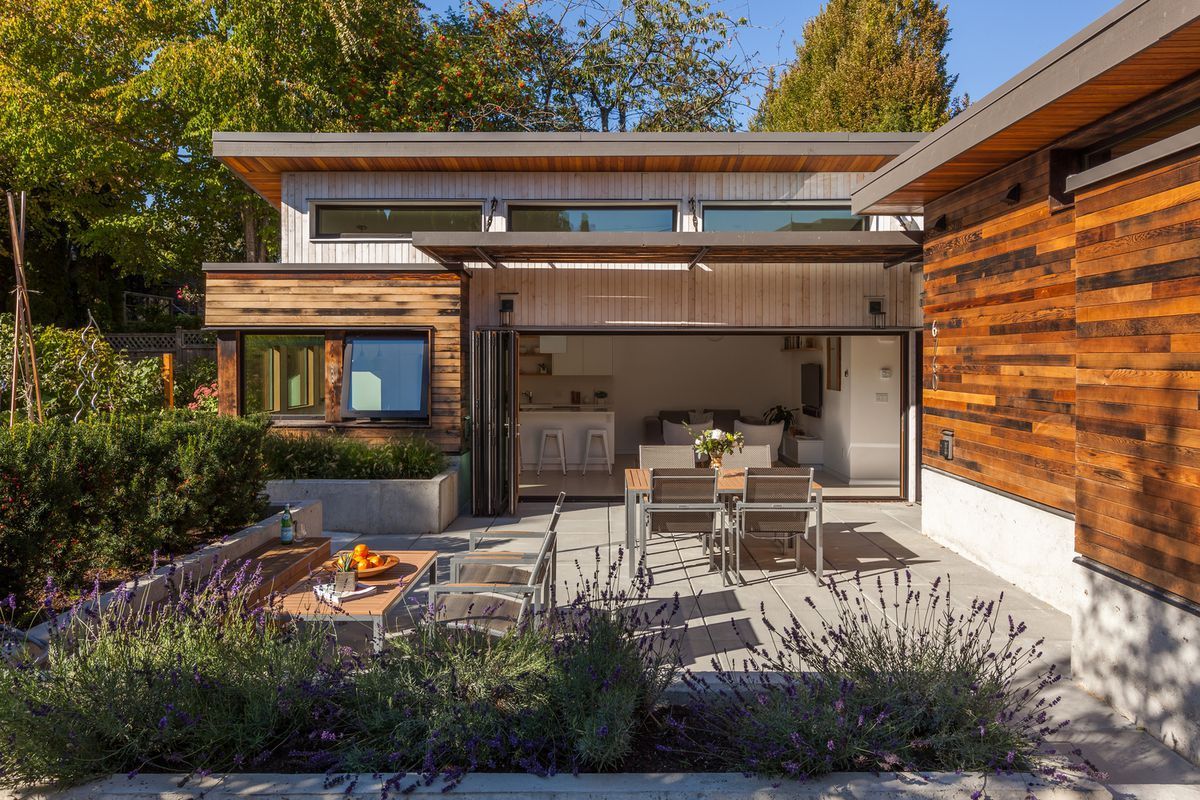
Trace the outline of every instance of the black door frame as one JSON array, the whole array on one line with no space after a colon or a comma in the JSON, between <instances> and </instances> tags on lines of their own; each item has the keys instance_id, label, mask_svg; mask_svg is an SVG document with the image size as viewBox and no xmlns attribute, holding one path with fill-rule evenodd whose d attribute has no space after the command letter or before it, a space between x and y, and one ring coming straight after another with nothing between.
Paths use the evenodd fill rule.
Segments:
<instances>
[{"instance_id":1,"label":"black door frame","mask_svg":"<svg viewBox=\"0 0 1200 800\"><path fill-rule=\"evenodd\" d=\"M517 463L518 410L517 359L519 333L509 329L481 329L473 332L471 343L471 435L472 457L472 513L476 516L498 516L515 514L519 489Z\"/></svg>"}]
</instances>

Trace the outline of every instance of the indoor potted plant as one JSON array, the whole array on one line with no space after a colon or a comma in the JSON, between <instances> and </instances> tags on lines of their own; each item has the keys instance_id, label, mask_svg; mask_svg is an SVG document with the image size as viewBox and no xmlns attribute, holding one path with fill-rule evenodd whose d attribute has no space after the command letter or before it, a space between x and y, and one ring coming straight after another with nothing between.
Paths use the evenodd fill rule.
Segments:
<instances>
[{"instance_id":1,"label":"indoor potted plant","mask_svg":"<svg viewBox=\"0 0 1200 800\"><path fill-rule=\"evenodd\" d=\"M777 405L770 408L763 413L762 418L765 424L770 425L782 422L786 431L794 433L798 430L793 425L796 413L801 409L797 408L789 408L783 405Z\"/></svg>"}]
</instances>

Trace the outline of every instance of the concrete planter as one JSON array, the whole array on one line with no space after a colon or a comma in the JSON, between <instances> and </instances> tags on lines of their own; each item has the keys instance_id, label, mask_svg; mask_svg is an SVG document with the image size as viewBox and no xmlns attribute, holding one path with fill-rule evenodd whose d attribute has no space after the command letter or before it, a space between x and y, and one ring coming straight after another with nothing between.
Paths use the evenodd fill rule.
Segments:
<instances>
[{"instance_id":1,"label":"concrete planter","mask_svg":"<svg viewBox=\"0 0 1200 800\"><path fill-rule=\"evenodd\" d=\"M296 503L318 499L322 503L325 529L363 534L411 534L440 533L457 518L459 503L458 493L459 471L453 467L431 479L423 480L338 480L328 479L274 480L268 482L267 490L272 503Z\"/></svg>"},{"instance_id":2,"label":"concrete planter","mask_svg":"<svg viewBox=\"0 0 1200 800\"><path fill-rule=\"evenodd\" d=\"M180 580L202 580L222 563L239 559L266 543L279 540L282 511L255 524L201 548L172 562L163 563L155 570L101 595L89 605L100 611L114 602L122 591L127 593L133 605L158 602L167 596L170 579L178 586ZM293 518L297 524L303 524L307 535L313 537L323 534L322 507L320 501L307 501L293 506ZM50 633L50 623L46 622L28 631L30 639L46 641Z\"/></svg>"},{"instance_id":3,"label":"concrete planter","mask_svg":"<svg viewBox=\"0 0 1200 800\"><path fill-rule=\"evenodd\" d=\"M876 775L868 773L839 773L809 782L781 781L723 773L598 774L562 775L546 778L520 774L476 774L468 775L459 786L447 793L441 780L415 789L410 796L425 798L444 797L472 800L507 798L514 800L714 800L943 800L969 798L975 790L986 787L986 796L994 800L1026 800L1032 790L1040 800L1129 797L1125 787L1104 787L1088 782L1072 788L1048 785L1031 775L987 776L945 773ZM118 800L185 800L203 796L206 800L232 800L236 798L289 798L293 800L377 800L381 797L382 779L364 774L328 788L325 775L237 774L211 777L181 785L182 775L116 776L68 791L31 795L0 793L0 797L42 797L51 800L89 800L108 797ZM1158 799L1193 797L1186 787L1158 786L1156 794L1131 795ZM414 781L411 777L399 783L405 788Z\"/></svg>"}]
</instances>

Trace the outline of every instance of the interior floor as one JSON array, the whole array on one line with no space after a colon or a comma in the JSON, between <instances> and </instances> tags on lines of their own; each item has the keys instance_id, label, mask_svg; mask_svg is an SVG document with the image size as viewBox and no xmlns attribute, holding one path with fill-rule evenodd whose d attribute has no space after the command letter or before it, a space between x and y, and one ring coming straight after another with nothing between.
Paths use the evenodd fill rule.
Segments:
<instances>
[{"instance_id":1,"label":"interior floor","mask_svg":"<svg viewBox=\"0 0 1200 800\"><path fill-rule=\"evenodd\" d=\"M540 475L532 468L523 469L520 475L520 497L522 501L551 500L565 490L569 501L622 499L624 495L624 469L637 467L637 455L616 454L611 476L601 467L589 467L585 475L579 468L569 468L564 476L560 468L545 467ZM849 480L818 466L815 471L815 479L824 489L824 499L833 501L866 500L894 500L902 497L899 481L850 484Z\"/></svg>"}]
</instances>

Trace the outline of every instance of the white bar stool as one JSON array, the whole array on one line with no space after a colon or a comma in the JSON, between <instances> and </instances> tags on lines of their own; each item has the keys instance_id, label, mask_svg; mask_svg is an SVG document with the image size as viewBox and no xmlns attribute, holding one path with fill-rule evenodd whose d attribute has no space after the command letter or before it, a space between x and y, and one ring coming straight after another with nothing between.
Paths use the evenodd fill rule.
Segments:
<instances>
[{"instance_id":1,"label":"white bar stool","mask_svg":"<svg viewBox=\"0 0 1200 800\"><path fill-rule=\"evenodd\" d=\"M599 439L601 447L603 451L603 464L610 476L612 473L612 466L610 452L609 437L607 429L589 429L587 432L583 460L583 468L581 474L586 475L588 465L592 462L591 451L592 444L594 440Z\"/></svg>"},{"instance_id":2,"label":"white bar stool","mask_svg":"<svg viewBox=\"0 0 1200 800\"><path fill-rule=\"evenodd\" d=\"M541 474L548 443L552 440L556 441L557 449L557 456L560 462L561 471L563 475L567 474L565 455L565 437L563 429L559 428L549 428L542 431L537 470L537 475Z\"/></svg>"}]
</instances>

